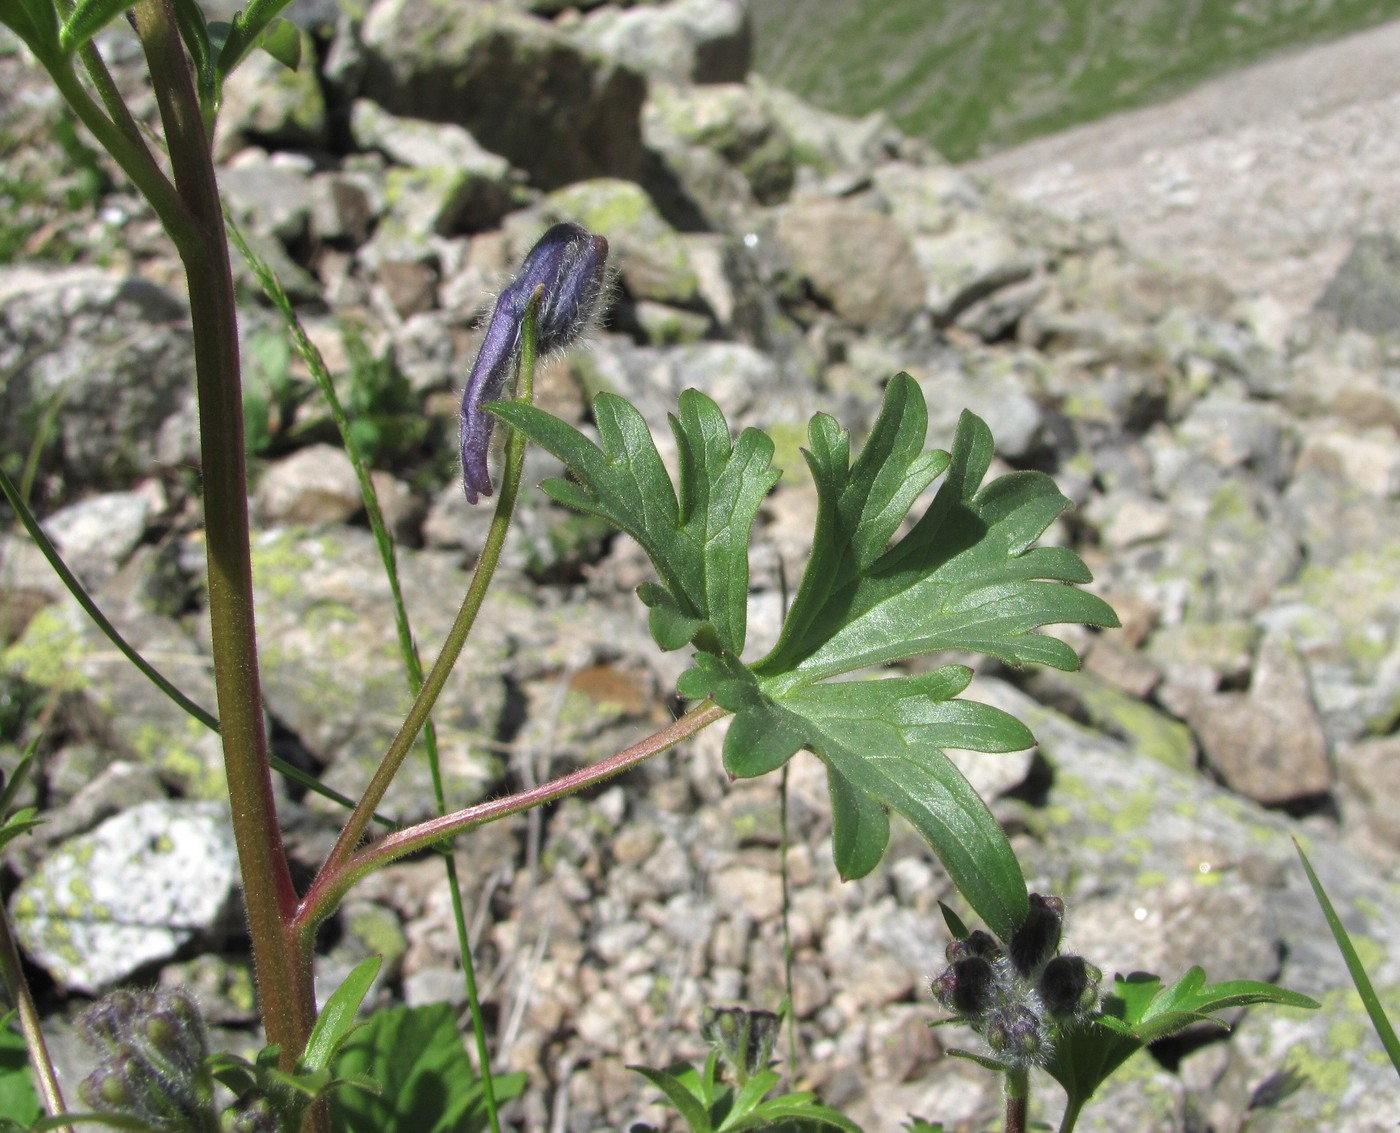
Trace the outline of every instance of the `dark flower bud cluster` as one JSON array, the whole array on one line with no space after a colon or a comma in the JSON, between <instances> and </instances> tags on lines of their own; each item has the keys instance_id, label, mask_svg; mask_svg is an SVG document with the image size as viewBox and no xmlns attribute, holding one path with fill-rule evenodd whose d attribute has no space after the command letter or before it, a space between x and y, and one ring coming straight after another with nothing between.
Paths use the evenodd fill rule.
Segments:
<instances>
[{"instance_id":1,"label":"dark flower bud cluster","mask_svg":"<svg viewBox=\"0 0 1400 1133\"><path fill-rule=\"evenodd\" d=\"M157 990L142 992L116 991L93 1004L77 1023L80 1035L105 1058L79 1086L80 1097L94 1111L138 1118L157 1130L185 1131L212 1129L216 1120L211 1085L202 1067L209 1052L204 1024L194 1000L179 990Z\"/></svg>"},{"instance_id":2,"label":"dark flower bud cluster","mask_svg":"<svg viewBox=\"0 0 1400 1133\"><path fill-rule=\"evenodd\" d=\"M1058 1027L1072 1025L1092 1015L1099 1007L1102 972L1077 955L1059 955L1065 904L1058 897L1030 894L1030 910L1005 947L992 935L979 929L949 943L945 952L950 966L931 981L931 992L941 1005L982 1035L995 1055L1008 1064L1024 1067L1045 1059Z\"/></svg>"},{"instance_id":3,"label":"dark flower bud cluster","mask_svg":"<svg viewBox=\"0 0 1400 1133\"><path fill-rule=\"evenodd\" d=\"M494 419L484 408L485 403L499 398L519 366L526 309L537 290L543 290L536 318L536 349L541 356L561 351L578 339L590 324L605 287L608 241L571 222L549 228L526 256L517 276L498 298L463 395L460 412L460 450L465 494L471 504L492 493L487 460Z\"/></svg>"},{"instance_id":4,"label":"dark flower bud cluster","mask_svg":"<svg viewBox=\"0 0 1400 1133\"><path fill-rule=\"evenodd\" d=\"M715 1048L741 1084L754 1074L769 1067L779 1034L782 1016L772 1012L735 1007L729 1008L709 1007L701 1027L702 1036Z\"/></svg>"}]
</instances>

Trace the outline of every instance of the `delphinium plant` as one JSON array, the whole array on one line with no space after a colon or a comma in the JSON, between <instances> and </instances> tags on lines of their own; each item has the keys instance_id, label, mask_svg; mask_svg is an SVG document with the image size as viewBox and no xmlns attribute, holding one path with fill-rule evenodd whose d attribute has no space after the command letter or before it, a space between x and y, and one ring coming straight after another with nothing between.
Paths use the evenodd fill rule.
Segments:
<instances>
[{"instance_id":1,"label":"delphinium plant","mask_svg":"<svg viewBox=\"0 0 1400 1133\"><path fill-rule=\"evenodd\" d=\"M1008 1081L1007 1130L1024 1129L1030 1067L1044 1065L1071 1095L1065 1129L1104 1076L1142 1045L1227 1005L1264 1000L1299 1002L1265 985L1206 987L1196 972L1166 991L1153 981L1119 980L1106 998L1092 962L1058 955L1060 906L1054 897L1031 897L1006 834L943 750L1018 751L1033 742L1025 727L1002 710L959 698L973 674L960 664L915 674L894 667L911 657L953 651L1071 670L1078 660L1069 645L1034 631L1052 623L1117 624L1112 609L1082 587L1090 573L1071 549L1035 544L1069 503L1045 474L1018 471L983 485L994 451L988 425L964 413L949 451L927 450L927 410L918 384L904 374L889 380L879 418L857 454L845 429L824 413L811 419L805 453L819 496L812 551L775 646L762 658L745 659L749 539L760 506L776 480L773 440L754 428L733 437L719 405L695 389L682 394L672 423L678 463L673 481L637 408L605 393L591 407L598 441L530 404L536 357L566 349L595 315L604 287L607 240L569 223L545 231L496 303L462 401L460 451L466 497L496 500L491 528L455 622L434 663L423 672L401 600L394 612L414 704L359 800L349 800L341 835L308 887L295 887L284 851L271 775L288 769L268 753L254 623L244 418L230 245L243 249L325 393L358 473L396 598L395 562L353 426L277 283L225 225L210 147L225 79L256 47L294 65L296 32L277 18L288 0L256 0L226 24L210 23L194 0L0 0L0 20L24 41L82 123L154 208L185 268L195 353L216 711L194 704L125 643L61 561L13 484L3 483L13 509L86 608L136 664L221 738L266 1047L252 1062L208 1050L190 997L125 992L96 1006L83 1028L105 1057L81 1099L114 1127L169 1130L472 1129L499 1125L498 1098L524 1084L492 1082L452 858L447 856L483 1078L472 1075L450 1016L381 1012L357 1033L354 1020L376 968L365 963L317 1009L311 973L316 933L355 883L377 868L471 829L599 783L725 719L724 766L736 778L771 774L804 749L825 764L833 817L833 855L842 878L866 876L885 852L895 811L924 837L984 929L970 932L950 913L949 971L933 977L935 998L985 1037L990 1052L972 1055ZM435 761L430 716L485 598L517 501L527 440L555 454L571 475L543 486L553 500L608 521L642 545L658 576L638 589L657 646L694 653L677 690L693 707L654 735L600 762L528 790L453 811L438 785L439 818L374 836L375 809L421 733ZM749 1012L716 1013L708 1026L717 1051L699 1072L644 1071L696 1129L855 1127L801 1092L772 1098L771 1020ZM111 20L128 17L144 52L159 111L158 146L126 106L92 37ZM29 1128L60 1128L77 1121L60 1095L6 926L1 960L49 1112ZM422 1076L459 1090L426 1115L403 1111ZM18 837L38 819L25 809L10 816L0 838ZM505 448L493 479L491 439L499 421ZM909 514L941 478L937 491L912 522Z\"/></svg>"}]
</instances>

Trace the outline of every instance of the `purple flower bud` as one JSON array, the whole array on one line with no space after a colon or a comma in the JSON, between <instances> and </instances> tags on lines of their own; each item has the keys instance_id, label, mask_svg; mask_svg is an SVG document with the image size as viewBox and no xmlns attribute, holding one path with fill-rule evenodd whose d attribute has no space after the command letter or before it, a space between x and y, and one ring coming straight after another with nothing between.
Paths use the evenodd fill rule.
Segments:
<instances>
[{"instance_id":1,"label":"purple flower bud","mask_svg":"<svg viewBox=\"0 0 1400 1133\"><path fill-rule=\"evenodd\" d=\"M1009 951L1012 962L1017 972L1026 977L1032 976L1055 954L1060 944L1064 912L1064 904L1061 898L1033 893L1029 895L1030 908L1025 919L1012 935Z\"/></svg>"},{"instance_id":2,"label":"purple flower bud","mask_svg":"<svg viewBox=\"0 0 1400 1133\"><path fill-rule=\"evenodd\" d=\"M541 356L564 349L579 337L593 316L603 289L608 248L606 238L595 236L577 224L565 223L552 226L528 253L515 279L499 296L462 399L460 415L460 447L465 495L472 504L492 492L487 460L494 419L482 406L499 397L519 365L522 330L526 309L537 288L544 288L536 324L536 349Z\"/></svg>"}]
</instances>

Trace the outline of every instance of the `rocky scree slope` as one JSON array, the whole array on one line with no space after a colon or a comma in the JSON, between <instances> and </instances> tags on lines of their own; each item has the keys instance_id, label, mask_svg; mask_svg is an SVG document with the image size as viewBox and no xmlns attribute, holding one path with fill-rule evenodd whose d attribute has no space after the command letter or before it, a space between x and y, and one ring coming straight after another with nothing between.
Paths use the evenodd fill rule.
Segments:
<instances>
[{"instance_id":1,"label":"rocky scree slope","mask_svg":"<svg viewBox=\"0 0 1400 1133\"><path fill-rule=\"evenodd\" d=\"M230 86L218 143L228 209L283 278L361 421L400 548L409 608L425 651L441 639L485 530L450 469L452 414L491 292L545 224L567 216L609 236L619 271L611 310L590 348L544 372L540 400L578 423L597 389L634 399L666 444L665 415L686 386L715 396L734 425L770 428L785 475L761 513L753 564L752 634L772 640L786 578L801 568L815 499L798 452L810 413L827 409L860 434L891 372L910 371L932 406L931 442L946 445L963 406L983 414L997 436L1000 467L1048 469L1079 506L1056 531L1088 558L1124 629L1074 638L1086 665L1074 676L983 670L973 688L1031 723L1037 750L964 762L1018 843L1032 886L1067 898L1070 945L1108 970L1274 979L1324 1001L1318 1014L1246 1013L1232 1032L1137 1060L1079 1126L1088 1130L1378 1130L1393 1091L1296 864L1287 835L1302 834L1383 989L1397 986L1400 674L1400 353L1392 339L1348 327L1345 313L1299 320L1280 334L1258 298L1142 261L1104 227L1044 215L957 171L880 116L843 120L747 76L749 42L740 0L560 10L546 2L461 6L379 0L360 18L309 19L302 73L256 57ZM784 994L776 781L727 783L716 728L602 791L461 839L459 850L502 1065L532 1074L511 1119L520 1129L594 1130L662 1117L628 1063L699 1056L696 1020L706 1002L775 1007ZM118 184L76 212L34 206L33 261L0 268L0 428L12 458L41 441L36 496L49 531L115 622L197 699L210 704L189 351L175 264L150 215ZM113 923L94 923L71 889L77 861L95 878L161 828L210 863L227 858L218 745L112 655L23 537L0 542L7 695L18 745L42 727L44 827L6 856L6 896L46 990L47 1021L71 1077L82 1071L66 1020L87 995L128 978L190 983L234 1046L256 1042L233 880L186 894L158 854L103 881ZM269 724L277 750L346 792L363 783L407 704L382 577L344 455L276 321L250 286L241 318L256 452L256 569ZM541 779L616 750L669 718L680 659L655 654L633 591L649 569L636 548L530 494L507 553L511 565L436 716L454 803ZM872 877L843 886L830 863L828 806L815 760L799 755L790 782L792 985L800 1077L871 1130L895 1130L909 1113L979 1129L1001 1108L996 1082L944 1051L968 1038L926 1026L946 935L936 905L952 893L931 853L906 829ZM415 860L376 874L346 901L319 967L327 987L370 951L387 958L376 1003L460 1001L462 990L439 863ZM25 59L0 51L8 128L43 134L55 108ZM289 846L300 868L314 869L335 836L334 811L283 787ZM412 760L385 806L403 819L429 812L426 770ZM102 44L147 116L128 36L114 27ZM76 263L44 262L55 247L85 249ZM532 479L559 471L536 452ZM38 145L58 179L64 158Z\"/></svg>"}]
</instances>

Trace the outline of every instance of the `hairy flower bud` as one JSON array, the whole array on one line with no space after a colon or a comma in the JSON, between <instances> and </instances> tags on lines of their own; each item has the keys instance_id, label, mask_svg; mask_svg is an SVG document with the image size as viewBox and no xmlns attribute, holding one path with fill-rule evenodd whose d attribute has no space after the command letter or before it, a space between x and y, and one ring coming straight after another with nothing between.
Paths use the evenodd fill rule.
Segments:
<instances>
[{"instance_id":1,"label":"hairy flower bud","mask_svg":"<svg viewBox=\"0 0 1400 1133\"><path fill-rule=\"evenodd\" d=\"M472 504L492 492L487 460L494 419L484 408L485 403L499 398L519 365L525 311L537 289L543 288L536 324L536 347L541 355L565 349L583 333L593 316L603 289L608 248L606 238L595 236L577 224L565 223L552 226L528 253L516 277L497 299L463 396L460 413L460 447L465 495Z\"/></svg>"},{"instance_id":2,"label":"hairy flower bud","mask_svg":"<svg viewBox=\"0 0 1400 1133\"><path fill-rule=\"evenodd\" d=\"M974 1018L985 1012L994 1000L996 977L991 963L982 956L964 956L955 960L947 970L931 982L932 993L945 1008L961 1015Z\"/></svg>"},{"instance_id":3,"label":"hairy flower bud","mask_svg":"<svg viewBox=\"0 0 1400 1133\"><path fill-rule=\"evenodd\" d=\"M988 1018L985 1033L988 1044L995 1053L1021 1065L1027 1065L1035 1061L1045 1045L1045 1036L1041 1027L1041 1021L1027 1006L1016 1004L996 1009Z\"/></svg>"},{"instance_id":4,"label":"hairy flower bud","mask_svg":"<svg viewBox=\"0 0 1400 1133\"><path fill-rule=\"evenodd\" d=\"M79 1087L80 1096L96 1111L136 1117L155 1129L172 1131L205 1128L212 1111L212 1093L201 1067L207 1055L207 1037L195 1002L184 992L157 990L138 993L116 991L93 1005L78 1022L79 1031L93 1047L106 1051L107 1056Z\"/></svg>"},{"instance_id":5,"label":"hairy flower bud","mask_svg":"<svg viewBox=\"0 0 1400 1133\"><path fill-rule=\"evenodd\" d=\"M741 1080L746 1080L750 1076L768 1067L779 1035L781 1017L773 1012L740 1008L718 1008L710 1007L701 1028L702 1036L715 1047Z\"/></svg>"},{"instance_id":6,"label":"hairy flower bud","mask_svg":"<svg viewBox=\"0 0 1400 1133\"><path fill-rule=\"evenodd\" d=\"M1029 977L1046 963L1056 953L1061 939L1064 905L1061 898L1033 893L1029 895L1030 908L1026 917L1012 935L1009 951L1012 962L1019 974Z\"/></svg>"},{"instance_id":7,"label":"hairy flower bud","mask_svg":"<svg viewBox=\"0 0 1400 1133\"><path fill-rule=\"evenodd\" d=\"M950 963L971 956L981 957L989 961L994 961L1003 955L1001 946L991 934L983 930L974 930L965 938L950 941L945 950L945 955Z\"/></svg>"},{"instance_id":8,"label":"hairy flower bud","mask_svg":"<svg viewBox=\"0 0 1400 1133\"><path fill-rule=\"evenodd\" d=\"M1077 955L1056 956L1046 964L1038 985L1041 997L1048 1011L1058 1018L1075 1018L1093 1011L1098 1005L1102 971Z\"/></svg>"}]
</instances>

